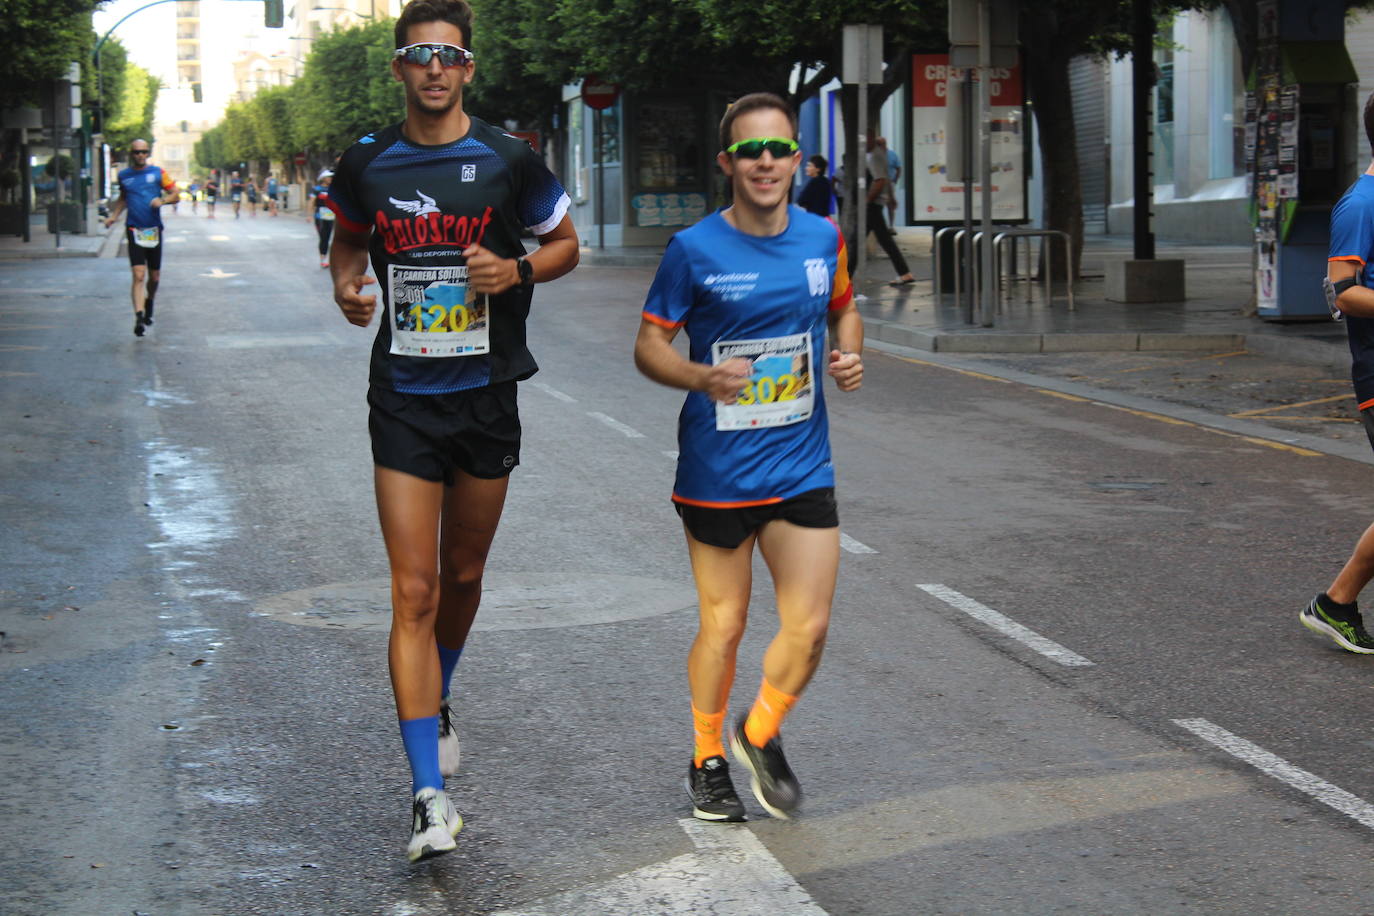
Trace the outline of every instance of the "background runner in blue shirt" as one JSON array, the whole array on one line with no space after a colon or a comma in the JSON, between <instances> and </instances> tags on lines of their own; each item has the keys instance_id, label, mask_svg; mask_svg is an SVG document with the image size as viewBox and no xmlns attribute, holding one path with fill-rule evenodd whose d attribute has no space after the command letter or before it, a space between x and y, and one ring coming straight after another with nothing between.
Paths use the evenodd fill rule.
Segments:
<instances>
[{"instance_id":1,"label":"background runner in blue shirt","mask_svg":"<svg viewBox=\"0 0 1374 916\"><path fill-rule=\"evenodd\" d=\"M795 113L776 95L757 93L734 102L721 121L718 164L730 181L734 203L672 239L650 290L635 347L636 364L651 380L689 391L679 419L679 463L673 499L682 518L699 596L699 628L687 662L694 726L694 751L685 782L696 818L734 822L745 818L724 758L724 720L751 593L753 552L756 542L773 577L780 626L765 655L759 694L748 716L737 718L729 734L732 757L749 771L754 796L771 815L788 818L801 804L801 788L782 751L779 726L817 668L826 636L839 562L839 532L822 383L827 373L842 391L858 390L862 380L862 322L852 300L843 239L832 222L788 205L788 195L800 160ZM679 330L686 329L690 345L686 358L671 345Z\"/></svg>"},{"instance_id":2,"label":"background runner in blue shirt","mask_svg":"<svg viewBox=\"0 0 1374 916\"><path fill-rule=\"evenodd\" d=\"M179 195L175 182L162 168L149 162L150 146L146 140L137 139L131 142L129 151L132 164L119 172L117 177L120 194L104 224L108 229L127 208L126 227L126 245L132 273L132 301L135 314L134 334L141 337L153 322L154 297L160 280L163 224L160 209L164 203L173 203Z\"/></svg>"}]
</instances>

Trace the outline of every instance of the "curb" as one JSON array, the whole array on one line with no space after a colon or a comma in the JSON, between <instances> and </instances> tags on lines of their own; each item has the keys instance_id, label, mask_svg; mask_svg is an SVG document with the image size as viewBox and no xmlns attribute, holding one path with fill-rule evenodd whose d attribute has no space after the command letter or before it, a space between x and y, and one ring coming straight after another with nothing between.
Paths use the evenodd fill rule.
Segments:
<instances>
[{"instance_id":1,"label":"curb","mask_svg":"<svg viewBox=\"0 0 1374 916\"><path fill-rule=\"evenodd\" d=\"M929 352L960 353L1030 353L1140 351L1202 351L1245 348L1246 335L1219 333L1123 332L1079 332L1041 333L932 331L865 316L864 324L870 335L880 340ZM1328 345L1311 342L1320 349L1322 361L1327 360ZM1279 348L1293 342L1282 338L1276 338ZM1286 355L1282 351L1271 355Z\"/></svg>"}]
</instances>

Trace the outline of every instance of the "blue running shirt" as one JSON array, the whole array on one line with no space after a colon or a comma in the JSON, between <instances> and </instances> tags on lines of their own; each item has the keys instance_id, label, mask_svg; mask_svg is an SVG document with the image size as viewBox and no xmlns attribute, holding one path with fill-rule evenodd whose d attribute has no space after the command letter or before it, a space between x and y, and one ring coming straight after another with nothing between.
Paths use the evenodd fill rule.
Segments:
<instances>
[{"instance_id":1,"label":"blue running shirt","mask_svg":"<svg viewBox=\"0 0 1374 916\"><path fill-rule=\"evenodd\" d=\"M775 237L751 236L736 229L718 212L672 237L646 299L642 317L665 328L685 328L691 361L713 364L738 355L755 361L750 387L737 405L719 405L702 392L688 392L679 419L679 456L673 500L683 504L727 508L776 503L813 489L834 485L822 382L826 379L828 314L846 307L852 300L844 238L833 223L791 205L787 229Z\"/></svg>"},{"instance_id":2,"label":"blue running shirt","mask_svg":"<svg viewBox=\"0 0 1374 916\"><path fill-rule=\"evenodd\" d=\"M477 243L501 257L514 258L526 253L520 235L527 229L538 237L558 227L571 202L561 185L528 143L471 116L470 132L458 141L432 147L411 142L396 124L363 137L343 154L324 202L348 231L371 234L369 252L384 310L372 352L370 384L406 393L440 394L531 377L538 368L526 345L525 325L531 302L531 288L518 286L498 295L464 300L466 269L461 251ZM404 301L391 302L393 285ZM475 333L477 346L467 347Z\"/></svg>"},{"instance_id":3,"label":"blue running shirt","mask_svg":"<svg viewBox=\"0 0 1374 916\"><path fill-rule=\"evenodd\" d=\"M119 171L117 178L127 211L126 224L129 228L163 228L160 209L151 206L151 201L175 186L175 182L161 167L150 164L138 169L130 167Z\"/></svg>"},{"instance_id":4,"label":"blue running shirt","mask_svg":"<svg viewBox=\"0 0 1374 916\"><path fill-rule=\"evenodd\" d=\"M1374 289L1374 175L1361 175L1340 200L1332 211L1330 223L1330 242L1328 260L1349 260L1358 262L1361 268L1357 276L1361 286ZM1352 358L1352 378L1360 410L1374 406L1374 319L1347 315L1345 321Z\"/></svg>"}]
</instances>

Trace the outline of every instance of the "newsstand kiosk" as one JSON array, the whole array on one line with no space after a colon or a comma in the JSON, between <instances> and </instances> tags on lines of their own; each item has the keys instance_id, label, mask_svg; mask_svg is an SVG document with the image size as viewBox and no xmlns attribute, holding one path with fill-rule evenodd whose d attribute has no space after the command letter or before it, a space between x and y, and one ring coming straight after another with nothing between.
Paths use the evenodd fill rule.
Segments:
<instances>
[{"instance_id":1,"label":"newsstand kiosk","mask_svg":"<svg viewBox=\"0 0 1374 916\"><path fill-rule=\"evenodd\" d=\"M1258 55L1247 95L1245 145L1251 181L1256 253L1255 291L1258 317L1279 321L1330 317L1320 281L1326 275L1330 212L1360 169L1351 157L1358 144L1349 142L1359 120L1358 78L1344 43L1344 3L1339 0L1261 0ZM1295 35L1305 40L1284 40Z\"/></svg>"}]
</instances>

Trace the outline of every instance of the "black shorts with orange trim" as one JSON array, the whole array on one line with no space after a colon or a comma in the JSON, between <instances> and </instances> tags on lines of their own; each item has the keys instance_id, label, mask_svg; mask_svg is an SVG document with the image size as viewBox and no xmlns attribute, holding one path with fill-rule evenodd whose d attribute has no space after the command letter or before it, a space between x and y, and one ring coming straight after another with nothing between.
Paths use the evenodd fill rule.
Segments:
<instances>
[{"instance_id":1,"label":"black shorts with orange trim","mask_svg":"<svg viewBox=\"0 0 1374 916\"><path fill-rule=\"evenodd\" d=\"M456 470L485 480L506 477L519 462L521 431L517 402L517 383L513 381L455 392L430 395L410 394L373 386L368 391L369 423L374 464L427 480L452 484Z\"/></svg>"},{"instance_id":2,"label":"black shorts with orange trim","mask_svg":"<svg viewBox=\"0 0 1374 916\"><path fill-rule=\"evenodd\" d=\"M134 241L134 232L132 228L126 227L126 237L127 253L131 266L139 266L146 265L147 270L160 271L161 267L163 244L160 234L158 246L148 248L137 245Z\"/></svg>"},{"instance_id":3,"label":"black shorts with orange trim","mask_svg":"<svg viewBox=\"0 0 1374 916\"><path fill-rule=\"evenodd\" d=\"M834 528L839 526L837 506L833 486L812 490L778 502L755 506L728 508L705 507L674 502L674 506L691 536L702 543L726 549L734 549L770 521L783 520L802 527L815 528Z\"/></svg>"}]
</instances>

